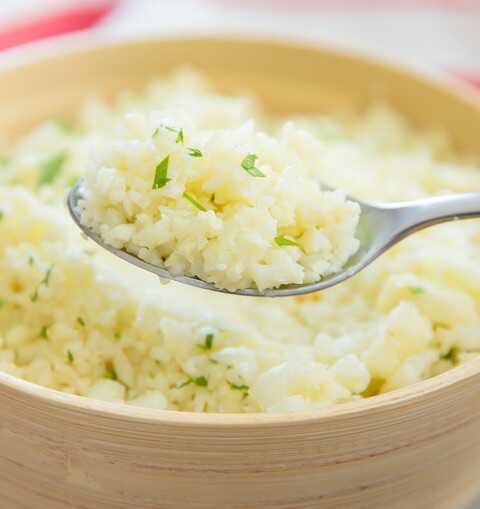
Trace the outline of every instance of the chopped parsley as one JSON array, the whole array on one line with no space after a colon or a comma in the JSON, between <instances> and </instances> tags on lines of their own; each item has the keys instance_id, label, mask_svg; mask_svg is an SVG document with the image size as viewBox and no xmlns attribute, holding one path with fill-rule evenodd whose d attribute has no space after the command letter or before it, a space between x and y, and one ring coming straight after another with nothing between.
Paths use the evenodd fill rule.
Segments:
<instances>
[{"instance_id":1,"label":"chopped parsley","mask_svg":"<svg viewBox=\"0 0 480 509\"><path fill-rule=\"evenodd\" d=\"M188 147L187 150L188 150L188 154L192 157L198 157L196 158L203 157L203 153L198 149L196 148Z\"/></svg>"},{"instance_id":2,"label":"chopped parsley","mask_svg":"<svg viewBox=\"0 0 480 509\"><path fill-rule=\"evenodd\" d=\"M266 175L259 170L255 165L255 162L258 158L258 156L254 154L248 154L243 160L241 163L241 167L246 171L252 176L257 177L265 177Z\"/></svg>"},{"instance_id":3,"label":"chopped parsley","mask_svg":"<svg viewBox=\"0 0 480 509\"><path fill-rule=\"evenodd\" d=\"M30 298L31 302L34 302L38 300L38 292L39 288L42 284L48 287L51 274L54 267L52 264L47 270L44 277L35 290L33 294L32 294Z\"/></svg>"},{"instance_id":4,"label":"chopped parsley","mask_svg":"<svg viewBox=\"0 0 480 509\"><path fill-rule=\"evenodd\" d=\"M4 211L2 210L0 210L0 221L3 219L4 215Z\"/></svg>"},{"instance_id":5,"label":"chopped parsley","mask_svg":"<svg viewBox=\"0 0 480 509\"><path fill-rule=\"evenodd\" d=\"M32 255L30 255L28 259L28 262L30 266L33 266L34 263L34 259Z\"/></svg>"},{"instance_id":6,"label":"chopped parsley","mask_svg":"<svg viewBox=\"0 0 480 509\"><path fill-rule=\"evenodd\" d=\"M198 346L201 348L205 350L211 350L213 345L214 338L214 334L212 333L210 333L205 336L205 338L204 343Z\"/></svg>"},{"instance_id":7,"label":"chopped parsley","mask_svg":"<svg viewBox=\"0 0 480 509\"><path fill-rule=\"evenodd\" d=\"M5 299L1 298L0 299L0 308L4 307L6 303Z\"/></svg>"},{"instance_id":8,"label":"chopped parsley","mask_svg":"<svg viewBox=\"0 0 480 509\"><path fill-rule=\"evenodd\" d=\"M280 247L287 246L292 246L299 247L301 246L297 242L287 238L284 236L276 236L274 240L276 244Z\"/></svg>"},{"instance_id":9,"label":"chopped parsley","mask_svg":"<svg viewBox=\"0 0 480 509\"><path fill-rule=\"evenodd\" d=\"M72 350L68 350L67 355L68 361L71 365L74 361L74 356L72 352L70 351Z\"/></svg>"},{"instance_id":10,"label":"chopped parsley","mask_svg":"<svg viewBox=\"0 0 480 509\"><path fill-rule=\"evenodd\" d=\"M46 286L50 285L49 284L50 277L54 266L53 265L48 268L44 277L42 281L41 280L41 284L43 284Z\"/></svg>"},{"instance_id":11,"label":"chopped parsley","mask_svg":"<svg viewBox=\"0 0 480 509\"><path fill-rule=\"evenodd\" d=\"M85 326L85 322L81 317L77 317L77 322L80 326L84 327Z\"/></svg>"},{"instance_id":12,"label":"chopped parsley","mask_svg":"<svg viewBox=\"0 0 480 509\"><path fill-rule=\"evenodd\" d=\"M121 335L122 334L118 331L114 333L114 337L116 340L120 339Z\"/></svg>"},{"instance_id":13,"label":"chopped parsley","mask_svg":"<svg viewBox=\"0 0 480 509\"><path fill-rule=\"evenodd\" d=\"M156 136L159 132L159 128L157 128L159 127L155 128L152 134L152 138L156 137Z\"/></svg>"},{"instance_id":14,"label":"chopped parsley","mask_svg":"<svg viewBox=\"0 0 480 509\"><path fill-rule=\"evenodd\" d=\"M181 127L180 130L179 130L176 138L175 143L179 143L183 144L184 142L184 135L183 130Z\"/></svg>"},{"instance_id":15,"label":"chopped parsley","mask_svg":"<svg viewBox=\"0 0 480 509\"><path fill-rule=\"evenodd\" d=\"M453 362L455 362L456 358L456 353L457 353L455 348L451 348L447 353L441 356L442 359L447 360Z\"/></svg>"},{"instance_id":16,"label":"chopped parsley","mask_svg":"<svg viewBox=\"0 0 480 509\"><path fill-rule=\"evenodd\" d=\"M37 183L37 187L52 184L55 179L60 175L63 169L64 164L67 158L67 155L64 151L53 156L44 162L41 167Z\"/></svg>"},{"instance_id":17,"label":"chopped parsley","mask_svg":"<svg viewBox=\"0 0 480 509\"><path fill-rule=\"evenodd\" d=\"M182 196L186 199L194 206L201 211L205 212L208 210L202 205L191 195L186 192L184 192Z\"/></svg>"},{"instance_id":18,"label":"chopped parsley","mask_svg":"<svg viewBox=\"0 0 480 509\"><path fill-rule=\"evenodd\" d=\"M48 332L48 328L47 326L43 326L41 330L39 335L42 340L48 341L49 339Z\"/></svg>"},{"instance_id":19,"label":"chopped parsley","mask_svg":"<svg viewBox=\"0 0 480 509\"><path fill-rule=\"evenodd\" d=\"M208 385L208 381L205 376L201 376L193 379L193 383L198 386L205 387Z\"/></svg>"},{"instance_id":20,"label":"chopped parsley","mask_svg":"<svg viewBox=\"0 0 480 509\"><path fill-rule=\"evenodd\" d=\"M180 129L165 125L161 125L160 127L177 134L175 141L178 145L178 143L183 144L184 142L184 135L183 128L180 128ZM160 129L156 128L152 136L156 136L157 133L158 135L159 130Z\"/></svg>"},{"instance_id":21,"label":"chopped parsley","mask_svg":"<svg viewBox=\"0 0 480 509\"><path fill-rule=\"evenodd\" d=\"M205 387L208 385L208 381L206 377L202 376L199 377L186 379L186 381L180 384L177 388L182 388L192 383L200 387Z\"/></svg>"},{"instance_id":22,"label":"chopped parsley","mask_svg":"<svg viewBox=\"0 0 480 509\"><path fill-rule=\"evenodd\" d=\"M227 382L232 390L237 390L242 392L243 394L243 399L244 399L249 395L249 391L250 387L248 385L244 384L236 384L229 381L227 381Z\"/></svg>"},{"instance_id":23,"label":"chopped parsley","mask_svg":"<svg viewBox=\"0 0 480 509\"><path fill-rule=\"evenodd\" d=\"M245 384L237 384L230 382L228 382L229 386L234 390L241 390L239 391L249 390L249 386Z\"/></svg>"},{"instance_id":24,"label":"chopped parsley","mask_svg":"<svg viewBox=\"0 0 480 509\"><path fill-rule=\"evenodd\" d=\"M152 189L158 189L164 187L171 179L167 177L169 164L169 156L166 156L157 166L155 171L155 175L153 184Z\"/></svg>"},{"instance_id":25,"label":"chopped parsley","mask_svg":"<svg viewBox=\"0 0 480 509\"><path fill-rule=\"evenodd\" d=\"M104 377L105 378L116 381L118 378L117 374L115 370L112 365L107 365L106 370Z\"/></svg>"},{"instance_id":26,"label":"chopped parsley","mask_svg":"<svg viewBox=\"0 0 480 509\"><path fill-rule=\"evenodd\" d=\"M412 295L418 295L422 294L426 292L426 289L422 287L408 287L409 290Z\"/></svg>"}]
</instances>

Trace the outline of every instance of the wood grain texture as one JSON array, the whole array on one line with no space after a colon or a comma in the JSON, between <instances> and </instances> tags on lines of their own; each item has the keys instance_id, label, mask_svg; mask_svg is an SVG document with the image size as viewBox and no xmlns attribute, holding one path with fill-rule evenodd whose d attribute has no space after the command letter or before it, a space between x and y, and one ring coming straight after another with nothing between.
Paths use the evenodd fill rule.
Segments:
<instances>
[{"instance_id":1,"label":"wood grain texture","mask_svg":"<svg viewBox=\"0 0 480 509\"><path fill-rule=\"evenodd\" d=\"M0 508L5 509L334 509L457 509L469 502L477 491L480 462L480 359L475 359L461 367L414 386L363 401L339 406L320 413L301 414L209 415L155 411L105 403L58 393L0 374ZM0 134L15 136L43 118L72 112L93 92L108 97L127 86L137 88L166 71L188 62L206 70L222 91L255 90L273 111L281 113L360 109L372 96L381 95L419 124L443 126L452 134L459 148L480 152L480 104L464 90L453 91L430 80L353 55L265 42L209 39L173 39L130 43L77 51L0 71Z\"/></svg>"}]
</instances>

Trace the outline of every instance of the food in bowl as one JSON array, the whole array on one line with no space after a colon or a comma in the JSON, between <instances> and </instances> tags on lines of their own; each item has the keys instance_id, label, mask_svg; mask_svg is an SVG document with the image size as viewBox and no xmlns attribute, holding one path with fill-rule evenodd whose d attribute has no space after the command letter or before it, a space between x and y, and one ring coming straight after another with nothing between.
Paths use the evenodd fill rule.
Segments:
<instances>
[{"instance_id":1,"label":"food in bowl","mask_svg":"<svg viewBox=\"0 0 480 509\"><path fill-rule=\"evenodd\" d=\"M101 152L155 111L171 111L175 129L184 128L188 123L172 112L185 108L204 129L236 129L253 119L267 136L286 136L291 151L299 155L307 175L359 198L386 200L412 199L438 193L480 190L479 163L456 157L447 138L441 132L416 130L400 115L381 103L372 106L361 115L344 120L318 115L285 120L269 116L254 99L224 97L215 93L198 73L182 72L151 86L142 96L124 95L113 108L99 102L90 103L80 113L73 127L55 120L43 124L11 146L3 146L0 236L0 370L29 381L73 394L153 408L205 412L297 411L318 409L406 386L447 370L476 354L480 348L479 329L480 274L477 262L480 245L480 224L476 221L442 225L408 238L356 277L336 287L310 296L272 300L218 295L172 283L160 287L156 278L120 263L79 236L67 215L64 203L65 190L86 172L93 179ZM142 155L117 146L132 168ZM181 202L188 214L196 213L188 199ZM156 143L183 145L164 137ZM198 140L191 148L203 151ZM116 155L107 151L107 162Z\"/></svg>"},{"instance_id":2,"label":"food in bowl","mask_svg":"<svg viewBox=\"0 0 480 509\"><path fill-rule=\"evenodd\" d=\"M253 119L238 123L212 121L211 117L187 101L179 105L169 105L163 110L126 114L118 123L116 132L93 156L82 187L81 222L96 232L109 245L129 252L152 264L165 268L175 276L194 276L231 291L255 287L261 291L287 284L312 283L329 274L338 272L358 247L355 231L358 224L360 208L340 191L322 190L313 159L305 160L296 138L305 136L304 131L288 123L278 137L256 129Z\"/></svg>"}]
</instances>

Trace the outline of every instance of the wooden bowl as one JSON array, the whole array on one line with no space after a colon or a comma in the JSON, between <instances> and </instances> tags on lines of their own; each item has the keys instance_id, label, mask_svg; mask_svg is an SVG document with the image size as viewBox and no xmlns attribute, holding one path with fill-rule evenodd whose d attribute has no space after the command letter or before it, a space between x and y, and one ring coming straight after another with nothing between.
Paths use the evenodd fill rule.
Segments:
<instances>
[{"instance_id":1,"label":"wooden bowl","mask_svg":"<svg viewBox=\"0 0 480 509\"><path fill-rule=\"evenodd\" d=\"M320 412L291 414L209 415L140 409L67 395L0 374L0 504L3 509L44 509L85 508L232 509L374 508L442 509L462 507L476 495L480 463L480 357L433 379L390 393ZM109 95L127 87L141 87L151 79L182 64L192 64L205 70L222 90L254 90L276 113L307 112L362 107L374 94L381 95L418 124L441 126L450 132L459 149L480 152L480 104L464 90L453 89L430 79L362 57L330 50L248 40L200 39L165 39L69 50L69 43L58 55L20 64L29 53L13 52L0 73L0 133L14 136L45 117L74 111L91 91Z\"/></svg>"}]
</instances>

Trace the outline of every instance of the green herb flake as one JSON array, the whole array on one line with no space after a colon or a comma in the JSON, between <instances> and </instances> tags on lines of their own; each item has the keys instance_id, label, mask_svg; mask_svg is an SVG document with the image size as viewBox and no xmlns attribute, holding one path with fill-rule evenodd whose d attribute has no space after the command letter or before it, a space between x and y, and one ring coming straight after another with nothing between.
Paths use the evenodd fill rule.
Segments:
<instances>
[{"instance_id":1,"label":"green herb flake","mask_svg":"<svg viewBox=\"0 0 480 509\"><path fill-rule=\"evenodd\" d=\"M200 387L205 387L208 385L208 381L206 377L202 376L194 378L190 378L183 382L179 385L176 387L179 389L189 385L192 383Z\"/></svg>"},{"instance_id":2,"label":"green herb flake","mask_svg":"<svg viewBox=\"0 0 480 509\"><path fill-rule=\"evenodd\" d=\"M258 156L254 154L248 154L243 160L241 163L241 167L246 171L252 176L257 177L264 177L267 176L263 173L257 168L256 169L255 163L258 158Z\"/></svg>"},{"instance_id":3,"label":"green herb flake","mask_svg":"<svg viewBox=\"0 0 480 509\"><path fill-rule=\"evenodd\" d=\"M117 331L117 332L114 333L114 338L117 340L119 340L121 336L121 333Z\"/></svg>"},{"instance_id":4,"label":"green herb flake","mask_svg":"<svg viewBox=\"0 0 480 509\"><path fill-rule=\"evenodd\" d=\"M33 293L30 297L31 302L36 302L38 299L38 290L42 284L43 285L48 286L52 272L54 266L52 264L47 270L47 272L45 272L45 275Z\"/></svg>"},{"instance_id":5,"label":"green herb flake","mask_svg":"<svg viewBox=\"0 0 480 509\"><path fill-rule=\"evenodd\" d=\"M7 156L3 155L0 155L0 166L4 166L8 164L10 160Z\"/></svg>"},{"instance_id":6,"label":"green herb flake","mask_svg":"<svg viewBox=\"0 0 480 509\"><path fill-rule=\"evenodd\" d=\"M211 358L209 358L208 361L213 364L219 364L219 361L215 359Z\"/></svg>"},{"instance_id":7,"label":"green herb flake","mask_svg":"<svg viewBox=\"0 0 480 509\"><path fill-rule=\"evenodd\" d=\"M34 259L32 255L30 255L28 259L28 264L31 266L35 265L34 264Z\"/></svg>"},{"instance_id":8,"label":"green herb flake","mask_svg":"<svg viewBox=\"0 0 480 509\"><path fill-rule=\"evenodd\" d=\"M0 308L3 308L6 304L6 303L5 299L1 298L0 299Z\"/></svg>"},{"instance_id":9,"label":"green herb flake","mask_svg":"<svg viewBox=\"0 0 480 509\"><path fill-rule=\"evenodd\" d=\"M201 377L194 378L193 381L194 384L200 387L206 387L208 384L208 380L203 376L199 376Z\"/></svg>"},{"instance_id":10,"label":"green herb flake","mask_svg":"<svg viewBox=\"0 0 480 509\"><path fill-rule=\"evenodd\" d=\"M229 381L227 381L227 382L232 390L237 390L242 392L243 394L243 398L244 400L247 396L248 398L250 388L248 385L244 384L236 384Z\"/></svg>"},{"instance_id":11,"label":"green herb flake","mask_svg":"<svg viewBox=\"0 0 480 509\"><path fill-rule=\"evenodd\" d=\"M51 265L47 270L44 277L37 287L34 292L30 297L31 302L36 302L38 299L38 291L40 286L43 285L47 286L49 285L50 277L54 267L54 265Z\"/></svg>"},{"instance_id":12,"label":"green herb flake","mask_svg":"<svg viewBox=\"0 0 480 509\"><path fill-rule=\"evenodd\" d=\"M184 142L184 133L183 128L176 128L162 124L160 127L169 131L177 134L175 141L176 144L183 144ZM154 130L153 136L152 134L153 137L157 135L159 131L159 127Z\"/></svg>"},{"instance_id":13,"label":"green herb flake","mask_svg":"<svg viewBox=\"0 0 480 509\"><path fill-rule=\"evenodd\" d=\"M409 290L412 295L418 295L422 294L426 292L426 289L422 287L408 287Z\"/></svg>"},{"instance_id":14,"label":"green herb flake","mask_svg":"<svg viewBox=\"0 0 480 509\"><path fill-rule=\"evenodd\" d=\"M186 386L187 386L193 382L194 381L190 378L188 379L180 384L180 385L177 386L178 389L180 389Z\"/></svg>"},{"instance_id":15,"label":"green herb flake","mask_svg":"<svg viewBox=\"0 0 480 509\"><path fill-rule=\"evenodd\" d=\"M205 336L205 338L204 343L198 346L201 348L205 350L211 350L213 345L214 338L214 334L212 333L210 333Z\"/></svg>"},{"instance_id":16,"label":"green herb flake","mask_svg":"<svg viewBox=\"0 0 480 509\"><path fill-rule=\"evenodd\" d=\"M4 211L2 210L0 210L0 221L3 219L4 215Z\"/></svg>"},{"instance_id":17,"label":"green herb flake","mask_svg":"<svg viewBox=\"0 0 480 509\"><path fill-rule=\"evenodd\" d=\"M107 367L107 369L104 375L104 378L109 379L114 381L118 380L117 374L114 368L112 367Z\"/></svg>"},{"instance_id":18,"label":"green herb flake","mask_svg":"<svg viewBox=\"0 0 480 509\"><path fill-rule=\"evenodd\" d=\"M48 332L48 328L47 326L43 326L41 330L39 335L42 340L48 341L49 339Z\"/></svg>"},{"instance_id":19,"label":"green herb flake","mask_svg":"<svg viewBox=\"0 0 480 509\"><path fill-rule=\"evenodd\" d=\"M228 382L229 385L231 389L235 390L246 391L244 390L248 391L250 389L248 385L244 384L237 384L230 382Z\"/></svg>"},{"instance_id":20,"label":"green herb flake","mask_svg":"<svg viewBox=\"0 0 480 509\"><path fill-rule=\"evenodd\" d=\"M50 285L49 284L51 274L53 270L54 266L53 265L48 268L42 281L41 280L41 284L43 284L46 286Z\"/></svg>"},{"instance_id":21,"label":"green herb flake","mask_svg":"<svg viewBox=\"0 0 480 509\"><path fill-rule=\"evenodd\" d=\"M164 187L171 179L167 177L169 164L169 156L166 156L157 166L155 170L155 175L153 184L152 189L158 189Z\"/></svg>"},{"instance_id":22,"label":"green herb flake","mask_svg":"<svg viewBox=\"0 0 480 509\"><path fill-rule=\"evenodd\" d=\"M203 157L203 153L198 149L196 148L188 147L187 150L189 155L192 157L198 158Z\"/></svg>"},{"instance_id":23,"label":"green herb flake","mask_svg":"<svg viewBox=\"0 0 480 509\"><path fill-rule=\"evenodd\" d=\"M441 356L441 359L447 360L453 362L457 361L456 360L456 355L457 353L455 348L451 348L447 353Z\"/></svg>"},{"instance_id":24,"label":"green herb flake","mask_svg":"<svg viewBox=\"0 0 480 509\"><path fill-rule=\"evenodd\" d=\"M299 247L301 246L297 242L287 238L284 236L276 236L274 240L276 244L280 247L289 246Z\"/></svg>"},{"instance_id":25,"label":"green herb flake","mask_svg":"<svg viewBox=\"0 0 480 509\"><path fill-rule=\"evenodd\" d=\"M155 128L152 134L152 138L154 138L158 135L159 131L159 130L158 126L157 128Z\"/></svg>"},{"instance_id":26,"label":"green herb flake","mask_svg":"<svg viewBox=\"0 0 480 509\"><path fill-rule=\"evenodd\" d=\"M53 156L44 162L41 167L37 183L37 187L52 184L57 177L61 174L64 165L67 159L67 155L64 151Z\"/></svg>"},{"instance_id":27,"label":"green herb flake","mask_svg":"<svg viewBox=\"0 0 480 509\"><path fill-rule=\"evenodd\" d=\"M184 135L182 127L178 132L175 142L176 143L178 144L179 143L183 144L184 142Z\"/></svg>"},{"instance_id":28,"label":"green herb flake","mask_svg":"<svg viewBox=\"0 0 480 509\"><path fill-rule=\"evenodd\" d=\"M202 205L191 195L186 192L184 192L182 196L186 199L194 206L201 211L206 212L207 212L207 209Z\"/></svg>"},{"instance_id":29,"label":"green herb flake","mask_svg":"<svg viewBox=\"0 0 480 509\"><path fill-rule=\"evenodd\" d=\"M71 364L73 364L74 360L74 356L72 352L70 351L72 350L68 350L67 354L68 362Z\"/></svg>"},{"instance_id":30,"label":"green herb flake","mask_svg":"<svg viewBox=\"0 0 480 509\"><path fill-rule=\"evenodd\" d=\"M77 322L80 326L84 327L85 325L85 320L84 322L83 318L79 317L77 317Z\"/></svg>"}]
</instances>

